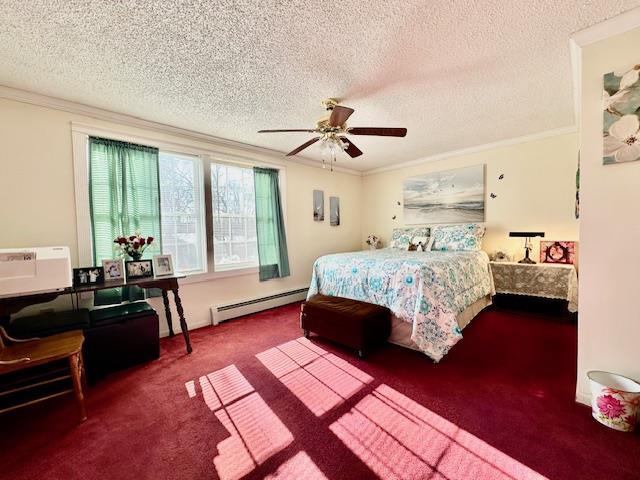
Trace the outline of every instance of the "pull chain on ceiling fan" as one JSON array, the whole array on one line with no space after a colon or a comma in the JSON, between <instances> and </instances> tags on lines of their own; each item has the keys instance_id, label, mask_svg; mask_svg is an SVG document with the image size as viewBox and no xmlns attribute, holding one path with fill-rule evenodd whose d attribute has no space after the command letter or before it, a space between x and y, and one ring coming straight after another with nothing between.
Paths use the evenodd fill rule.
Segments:
<instances>
[{"instance_id":1,"label":"pull chain on ceiling fan","mask_svg":"<svg viewBox=\"0 0 640 480\"><path fill-rule=\"evenodd\" d=\"M347 127L346 122L353 113L354 109L339 105L337 99L329 98L322 102L327 111L331 112L329 116L321 119L316 123L316 127L312 129L287 129L261 130L257 133L304 132L319 134L288 153L286 156L293 156L319 141L321 142L321 148L328 153L332 171L338 151L343 151L353 158L358 157L364 153L345 135L365 135L399 137L405 137L407 132L406 128ZM325 159L323 154L323 169L325 164Z\"/></svg>"}]
</instances>

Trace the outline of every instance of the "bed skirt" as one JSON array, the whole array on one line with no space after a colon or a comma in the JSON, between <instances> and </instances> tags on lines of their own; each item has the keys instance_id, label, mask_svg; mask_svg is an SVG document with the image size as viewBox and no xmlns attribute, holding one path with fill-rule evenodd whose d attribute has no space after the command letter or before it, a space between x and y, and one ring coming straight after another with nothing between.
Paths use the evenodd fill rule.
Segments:
<instances>
[{"instance_id":1,"label":"bed skirt","mask_svg":"<svg viewBox=\"0 0 640 480\"><path fill-rule=\"evenodd\" d=\"M392 314L391 317L391 333L388 339L388 342L411 349L421 351L411 338L412 330L412 324L404 321ZM463 330L483 309L492 304L492 299L490 295L481 298L462 311L456 318L461 330Z\"/></svg>"}]
</instances>

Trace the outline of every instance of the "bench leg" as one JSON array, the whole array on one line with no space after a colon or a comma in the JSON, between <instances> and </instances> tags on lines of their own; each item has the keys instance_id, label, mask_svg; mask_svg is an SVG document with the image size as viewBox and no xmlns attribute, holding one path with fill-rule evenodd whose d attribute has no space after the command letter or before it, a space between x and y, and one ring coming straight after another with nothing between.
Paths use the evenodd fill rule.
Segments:
<instances>
[{"instance_id":1,"label":"bench leg","mask_svg":"<svg viewBox=\"0 0 640 480\"><path fill-rule=\"evenodd\" d=\"M309 338L310 333L309 330L305 329L304 330L304 336L305 338Z\"/></svg>"},{"instance_id":2,"label":"bench leg","mask_svg":"<svg viewBox=\"0 0 640 480\"><path fill-rule=\"evenodd\" d=\"M69 356L69 364L76 400L78 404L81 422L87 420L82 382L83 372L83 367L81 361L80 353Z\"/></svg>"}]
</instances>

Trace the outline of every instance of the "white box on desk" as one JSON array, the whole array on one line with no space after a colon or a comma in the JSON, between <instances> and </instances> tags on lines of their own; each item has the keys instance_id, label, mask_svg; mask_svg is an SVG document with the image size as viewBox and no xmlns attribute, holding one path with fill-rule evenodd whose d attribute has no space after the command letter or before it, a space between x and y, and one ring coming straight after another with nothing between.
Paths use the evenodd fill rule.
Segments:
<instances>
[{"instance_id":1,"label":"white box on desk","mask_svg":"<svg viewBox=\"0 0 640 480\"><path fill-rule=\"evenodd\" d=\"M72 273L69 247L31 247L28 248L0 249L0 297L15 296L48 291L62 290L72 285Z\"/></svg>"}]
</instances>

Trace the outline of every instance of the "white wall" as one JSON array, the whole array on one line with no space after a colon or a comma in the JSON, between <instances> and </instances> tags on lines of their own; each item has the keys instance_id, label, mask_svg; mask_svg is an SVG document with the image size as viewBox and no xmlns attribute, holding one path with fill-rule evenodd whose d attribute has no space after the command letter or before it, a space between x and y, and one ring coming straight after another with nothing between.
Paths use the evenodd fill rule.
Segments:
<instances>
[{"instance_id":1,"label":"white wall","mask_svg":"<svg viewBox=\"0 0 640 480\"><path fill-rule=\"evenodd\" d=\"M80 122L128 134L183 144L188 143L195 148L211 148L210 144L101 121L84 116L0 98L0 248L54 245L69 245L76 266L78 247L76 227L71 122ZM215 304L308 286L313 262L318 256L328 253L360 249L361 243L361 177L307 166L292 161L286 163L287 226L291 276L260 283L256 274L183 285L180 290L188 324L201 325L209 322L209 307ZM327 212L329 196L340 196L341 226L330 227L327 214L324 222L314 222L312 216L312 193L314 189L324 190ZM255 160L267 162L283 161L282 157L274 157L264 154L250 154ZM219 151L239 155L234 149L215 147ZM161 301L153 299L155 308L162 313ZM167 328L162 320L160 328Z\"/></svg>"},{"instance_id":2,"label":"white wall","mask_svg":"<svg viewBox=\"0 0 640 480\"><path fill-rule=\"evenodd\" d=\"M548 240L578 240L578 222L574 216L575 193L575 179L578 157L578 134L565 134L539 140L471 153L363 177L363 238L370 234L376 234L386 243L390 237L393 228L404 226L402 207L396 204L402 201L402 183L405 178L425 173L486 163L486 219L487 233L482 248L488 252L499 250L507 251L521 258L525 252L523 239L508 238L508 231L544 231ZM534 241L533 259L538 257L539 238ZM499 174L504 174L504 180L498 180ZM492 191L497 198L489 198ZM397 219L391 220L395 214Z\"/></svg>"},{"instance_id":3,"label":"white wall","mask_svg":"<svg viewBox=\"0 0 640 480\"><path fill-rule=\"evenodd\" d=\"M590 400L586 371L593 369L607 370L640 379L640 310L637 305L640 292L638 277L640 265L640 250L637 245L640 235L640 161L634 163L603 166L602 161L602 74L640 62L640 28L584 47L582 52L581 149L582 166L581 189L582 214L580 223L581 261L578 366L577 399L586 403Z\"/></svg>"}]
</instances>

